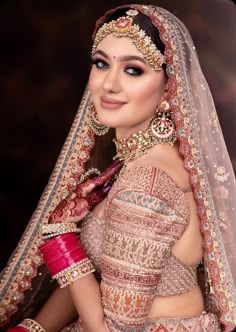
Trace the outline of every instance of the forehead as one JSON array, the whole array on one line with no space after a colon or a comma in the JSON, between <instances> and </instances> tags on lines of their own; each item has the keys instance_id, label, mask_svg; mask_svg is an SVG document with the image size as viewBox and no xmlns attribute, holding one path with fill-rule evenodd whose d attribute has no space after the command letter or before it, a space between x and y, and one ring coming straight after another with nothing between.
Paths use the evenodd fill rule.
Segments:
<instances>
[{"instance_id":1,"label":"forehead","mask_svg":"<svg viewBox=\"0 0 236 332\"><path fill-rule=\"evenodd\" d=\"M139 56L143 58L143 54L137 50L136 46L133 44L131 39L127 37L115 37L115 36L111 34L106 37L98 44L97 49L97 50L101 50L107 54L107 55L114 56L118 56L116 57L127 55L134 55Z\"/></svg>"}]
</instances>

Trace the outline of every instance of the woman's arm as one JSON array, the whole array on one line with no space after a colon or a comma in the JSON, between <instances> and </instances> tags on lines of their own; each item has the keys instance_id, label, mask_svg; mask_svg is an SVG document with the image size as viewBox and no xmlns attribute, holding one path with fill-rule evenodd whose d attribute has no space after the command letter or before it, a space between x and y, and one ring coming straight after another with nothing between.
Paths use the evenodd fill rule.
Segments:
<instances>
[{"instance_id":1,"label":"woman's arm","mask_svg":"<svg viewBox=\"0 0 236 332\"><path fill-rule=\"evenodd\" d=\"M103 332L107 331L104 321L104 315L99 285L93 273L94 269L86 259L86 254L74 235L75 234L63 234L52 237L41 245L40 249L43 254L44 259L47 264L49 270L54 277L60 274L58 281L62 287L68 285L71 296L83 325L86 332ZM82 220L92 206L103 199L104 193L107 194L107 192L100 189L97 191L92 192L96 186L100 186L107 182L114 174L117 167L112 166L98 177L78 185L74 192L73 192L55 208L49 219L49 224L43 232L52 233L53 223L56 227L63 223L63 228L68 223ZM78 273L77 270L73 272L73 266L78 269L81 276L77 281L74 273ZM84 266L89 272L89 274L84 275ZM69 273L71 273L71 277L65 282ZM38 316L36 318L40 323L40 317ZM88 204L84 207L84 202ZM84 261L82 265L78 263ZM62 271L66 271L64 276ZM45 307L43 312L47 311Z\"/></svg>"},{"instance_id":2,"label":"woman's arm","mask_svg":"<svg viewBox=\"0 0 236 332\"><path fill-rule=\"evenodd\" d=\"M72 298L81 320L87 332L101 332L106 331L105 326L103 323L103 310L99 285L93 273L95 271L93 265L87 256L74 232L70 232L50 238L40 245L40 250L44 260L51 274L53 279L56 279L61 287L70 287Z\"/></svg>"},{"instance_id":3,"label":"woman's arm","mask_svg":"<svg viewBox=\"0 0 236 332\"><path fill-rule=\"evenodd\" d=\"M95 278L94 274L90 274L76 281L69 285L71 295L74 303L78 312L84 328L86 332L108 332L104 322L104 313L102 304L101 299L101 294L99 284Z\"/></svg>"},{"instance_id":4,"label":"woman's arm","mask_svg":"<svg viewBox=\"0 0 236 332\"><path fill-rule=\"evenodd\" d=\"M70 292L68 287L64 288L57 288L53 293L45 304L36 316L35 319L38 322L45 328L47 332L57 332L61 330L66 326L78 318L78 314L76 309L73 303Z\"/></svg>"},{"instance_id":5,"label":"woman's arm","mask_svg":"<svg viewBox=\"0 0 236 332\"><path fill-rule=\"evenodd\" d=\"M47 332L57 332L61 330L78 318L78 313L86 332L107 332L104 323L104 318L103 309L101 301L101 295L99 285L93 274L90 274L72 283L69 287L63 288L57 288L35 318L35 320L43 326Z\"/></svg>"}]
</instances>

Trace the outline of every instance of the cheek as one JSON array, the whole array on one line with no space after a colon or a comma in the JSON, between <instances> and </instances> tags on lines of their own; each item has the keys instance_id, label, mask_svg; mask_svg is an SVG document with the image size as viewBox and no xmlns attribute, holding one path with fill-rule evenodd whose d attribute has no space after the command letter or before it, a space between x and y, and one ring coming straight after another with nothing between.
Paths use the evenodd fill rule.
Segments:
<instances>
[{"instance_id":1,"label":"cheek","mask_svg":"<svg viewBox=\"0 0 236 332\"><path fill-rule=\"evenodd\" d=\"M157 80L149 82L151 81L144 82L141 86L137 84L132 85L132 87L129 91L130 97L133 101L133 102L137 104L138 104L140 108L142 105L146 107L148 106L152 108L157 106L160 99L164 91L163 85L160 83L157 84Z\"/></svg>"},{"instance_id":2,"label":"cheek","mask_svg":"<svg viewBox=\"0 0 236 332\"><path fill-rule=\"evenodd\" d=\"M101 85L101 80L98 75L97 76L94 69L91 69L91 71L89 77L88 86L90 91L92 95L92 96L97 92Z\"/></svg>"},{"instance_id":3,"label":"cheek","mask_svg":"<svg viewBox=\"0 0 236 332\"><path fill-rule=\"evenodd\" d=\"M96 85L95 84L94 76L93 71L93 69L91 69L89 77L88 85L89 89L91 92L91 94L94 90Z\"/></svg>"}]
</instances>

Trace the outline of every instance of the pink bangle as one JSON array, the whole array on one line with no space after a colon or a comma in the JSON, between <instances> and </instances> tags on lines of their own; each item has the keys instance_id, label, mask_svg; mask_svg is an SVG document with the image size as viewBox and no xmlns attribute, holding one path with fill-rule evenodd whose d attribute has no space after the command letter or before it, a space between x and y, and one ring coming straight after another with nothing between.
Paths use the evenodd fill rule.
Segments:
<instances>
[{"instance_id":1,"label":"pink bangle","mask_svg":"<svg viewBox=\"0 0 236 332\"><path fill-rule=\"evenodd\" d=\"M41 324L34 320L29 318L26 318L18 325L7 330L7 332L36 332L34 331L41 332L46 332L46 331Z\"/></svg>"},{"instance_id":2,"label":"pink bangle","mask_svg":"<svg viewBox=\"0 0 236 332\"><path fill-rule=\"evenodd\" d=\"M48 268L49 272L53 275L57 274L67 268L76 263L77 263L86 258L86 255L77 238L74 233L61 234L54 238L48 240L40 246L40 250L43 255L44 262L45 262Z\"/></svg>"},{"instance_id":3,"label":"pink bangle","mask_svg":"<svg viewBox=\"0 0 236 332\"><path fill-rule=\"evenodd\" d=\"M54 252L56 249L57 251L57 247L53 248L52 248L51 252L46 253L45 252L44 257L47 262L53 262L64 257L68 259L69 259L71 256L73 260L73 257L78 256L85 256L85 253L81 250L78 247L78 242L76 247L69 248L65 248L68 250L62 251L62 250L55 255Z\"/></svg>"},{"instance_id":4,"label":"pink bangle","mask_svg":"<svg viewBox=\"0 0 236 332\"><path fill-rule=\"evenodd\" d=\"M53 246L57 246L59 242L60 242L62 246L65 245L69 248L70 246L77 245L78 241L77 237L76 237L75 233L63 233L65 234L61 234L51 239L45 241L43 245L45 252L50 251L51 251Z\"/></svg>"},{"instance_id":5,"label":"pink bangle","mask_svg":"<svg viewBox=\"0 0 236 332\"><path fill-rule=\"evenodd\" d=\"M81 246L79 242L75 233L67 233L65 234L61 234L57 236L46 241L40 246L40 250L43 256L43 258L53 279L57 279L61 287L65 287L70 283L82 277L95 271L92 264L87 257L85 252Z\"/></svg>"},{"instance_id":6,"label":"pink bangle","mask_svg":"<svg viewBox=\"0 0 236 332\"><path fill-rule=\"evenodd\" d=\"M54 275L64 270L75 263L75 262L79 262L87 257L84 255L81 255L73 257L73 259L67 259L67 257L62 257L53 262L48 262L47 264L49 271L52 274L50 275Z\"/></svg>"},{"instance_id":7,"label":"pink bangle","mask_svg":"<svg viewBox=\"0 0 236 332\"><path fill-rule=\"evenodd\" d=\"M6 332L28 332L26 329L20 326L16 326L8 329L7 330Z\"/></svg>"}]
</instances>

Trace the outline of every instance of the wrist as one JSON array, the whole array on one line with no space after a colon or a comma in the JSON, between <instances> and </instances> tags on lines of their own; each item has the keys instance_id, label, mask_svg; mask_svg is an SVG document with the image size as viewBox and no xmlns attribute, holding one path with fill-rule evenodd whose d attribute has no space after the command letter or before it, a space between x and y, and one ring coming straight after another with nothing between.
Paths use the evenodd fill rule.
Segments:
<instances>
[{"instance_id":1,"label":"wrist","mask_svg":"<svg viewBox=\"0 0 236 332\"><path fill-rule=\"evenodd\" d=\"M25 318L21 323L14 327L8 329L7 332L42 332L46 332L46 331L42 325L36 321L32 319L28 318Z\"/></svg>"}]
</instances>

